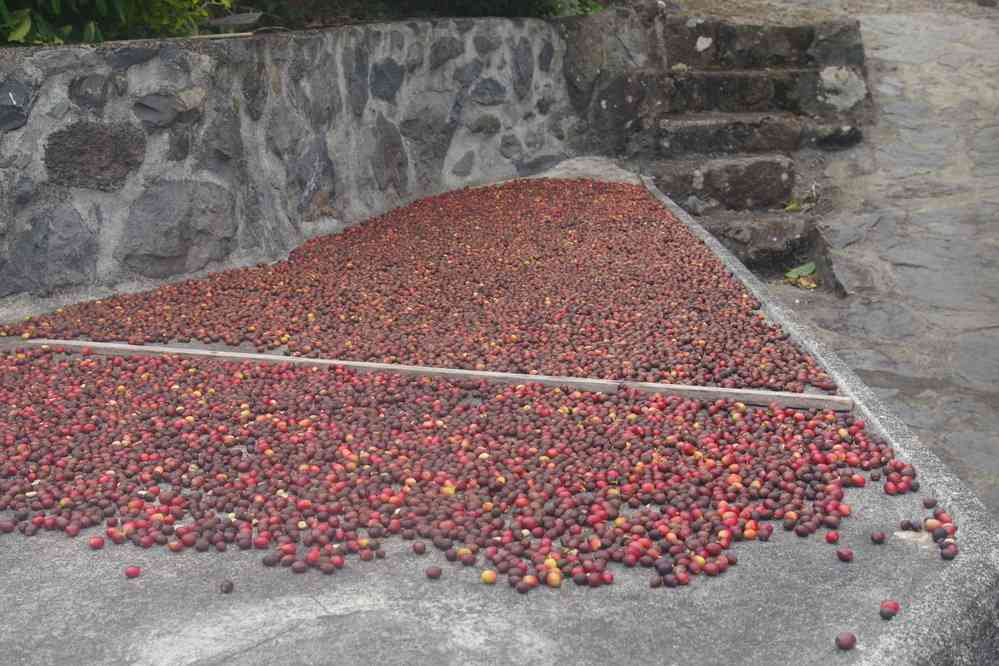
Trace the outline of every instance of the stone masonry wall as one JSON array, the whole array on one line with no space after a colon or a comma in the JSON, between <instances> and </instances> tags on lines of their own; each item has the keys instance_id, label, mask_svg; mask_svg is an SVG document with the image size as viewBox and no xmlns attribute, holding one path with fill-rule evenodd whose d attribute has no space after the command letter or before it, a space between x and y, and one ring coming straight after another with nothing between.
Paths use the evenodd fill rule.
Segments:
<instances>
[{"instance_id":1,"label":"stone masonry wall","mask_svg":"<svg viewBox=\"0 0 999 666\"><path fill-rule=\"evenodd\" d=\"M570 119L561 71L564 48L556 27L541 21L482 20L406 23L247 39L208 40L7 51L0 54L0 272L0 298L21 292L43 293L80 284L111 284L134 277L165 278L220 264L279 258L306 239L433 192L518 175L566 155L563 139Z\"/></svg>"},{"instance_id":2,"label":"stone masonry wall","mask_svg":"<svg viewBox=\"0 0 999 666\"><path fill-rule=\"evenodd\" d=\"M281 258L303 241L435 192L537 172L565 157L585 152L615 153L633 127L650 127L672 91L664 42L671 40L666 15L624 9L564 22L492 19L427 21L347 27L325 31L226 39L120 43L104 45L0 50L0 298L174 277L199 271Z\"/></svg>"}]
</instances>

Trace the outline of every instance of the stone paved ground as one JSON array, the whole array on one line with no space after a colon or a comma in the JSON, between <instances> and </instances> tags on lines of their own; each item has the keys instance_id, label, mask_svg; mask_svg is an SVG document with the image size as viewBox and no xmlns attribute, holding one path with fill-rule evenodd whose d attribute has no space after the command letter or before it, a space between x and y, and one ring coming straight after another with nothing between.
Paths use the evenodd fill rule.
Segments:
<instances>
[{"instance_id":1,"label":"stone paved ground","mask_svg":"<svg viewBox=\"0 0 999 666\"><path fill-rule=\"evenodd\" d=\"M823 330L823 336L868 384L876 388L929 446L971 484L991 509L999 509L999 9L979 7L973 2L855 2L840 0L821 2L734 0L720 5L712 0L688 0L688 7L707 10L716 5L725 13L759 18L761 8L776 18L812 18L816 12L849 13L861 21L871 81L879 111L876 125L866 129L866 143L827 162L826 174L835 188L836 214L826 218L826 236L833 245L838 274L851 294L845 299L774 285L772 291Z\"/></svg>"}]
</instances>

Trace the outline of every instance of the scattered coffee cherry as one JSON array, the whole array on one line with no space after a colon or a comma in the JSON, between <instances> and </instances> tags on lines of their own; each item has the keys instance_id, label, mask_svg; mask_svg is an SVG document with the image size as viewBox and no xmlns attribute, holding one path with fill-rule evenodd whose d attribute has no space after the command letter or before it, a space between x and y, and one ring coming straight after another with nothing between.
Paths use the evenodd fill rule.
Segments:
<instances>
[{"instance_id":1,"label":"scattered coffee cherry","mask_svg":"<svg viewBox=\"0 0 999 666\"><path fill-rule=\"evenodd\" d=\"M219 585L219 591L223 594L231 594L234 590L234 585L233 581L229 580L223 580Z\"/></svg>"},{"instance_id":2,"label":"scattered coffee cherry","mask_svg":"<svg viewBox=\"0 0 999 666\"><path fill-rule=\"evenodd\" d=\"M442 569L436 566L432 566L425 569L425 573L426 577L430 579L435 580L440 578L442 574Z\"/></svg>"},{"instance_id":3,"label":"scattered coffee cherry","mask_svg":"<svg viewBox=\"0 0 999 666\"><path fill-rule=\"evenodd\" d=\"M853 551L849 548L843 548L837 549L836 554L838 559L843 562L851 562L854 557Z\"/></svg>"},{"instance_id":4,"label":"scattered coffee cherry","mask_svg":"<svg viewBox=\"0 0 999 666\"><path fill-rule=\"evenodd\" d=\"M553 588L557 588L561 587L562 583L562 575L557 571L551 571L546 574L545 579L545 584L549 587Z\"/></svg>"},{"instance_id":5,"label":"scattered coffee cherry","mask_svg":"<svg viewBox=\"0 0 999 666\"><path fill-rule=\"evenodd\" d=\"M124 574L126 578L136 578L141 575L141 571L140 567L136 566L129 566L124 569Z\"/></svg>"},{"instance_id":6,"label":"scattered coffee cherry","mask_svg":"<svg viewBox=\"0 0 999 666\"><path fill-rule=\"evenodd\" d=\"M116 357L67 355L55 350L33 349L0 355L0 510L12 515L15 531L28 536L40 530L103 529L102 539L181 553L222 552L228 545L263 551L262 564L303 573L314 567L326 573L382 557L389 538L408 539L415 554L432 546L457 563L488 568L529 589L571 581L594 589L613 584L616 566L650 569L665 587L683 587L695 580L725 575L737 561L732 544L766 540L778 519L804 537L837 527L853 516L848 500L853 474L875 468L896 470L894 451L848 414L642 394L630 389L604 395L536 385L497 385L323 368L159 356ZM934 517L943 529L957 531L944 511ZM826 451L813 442L840 442ZM692 479L700 490L696 497L689 492Z\"/></svg>"},{"instance_id":7,"label":"scattered coffee cherry","mask_svg":"<svg viewBox=\"0 0 999 666\"><path fill-rule=\"evenodd\" d=\"M856 636L852 633L848 632L838 634L835 640L836 647L841 650L846 651L854 649L857 642Z\"/></svg>"},{"instance_id":8,"label":"scattered coffee cherry","mask_svg":"<svg viewBox=\"0 0 999 666\"><path fill-rule=\"evenodd\" d=\"M892 600L885 600L880 605L879 613L882 619L886 620L890 620L896 616L900 611L900 606L899 602Z\"/></svg>"},{"instance_id":9,"label":"scattered coffee cherry","mask_svg":"<svg viewBox=\"0 0 999 666\"><path fill-rule=\"evenodd\" d=\"M879 531L871 533L870 538L873 544L880 545L884 544L886 540L887 536L885 532Z\"/></svg>"}]
</instances>

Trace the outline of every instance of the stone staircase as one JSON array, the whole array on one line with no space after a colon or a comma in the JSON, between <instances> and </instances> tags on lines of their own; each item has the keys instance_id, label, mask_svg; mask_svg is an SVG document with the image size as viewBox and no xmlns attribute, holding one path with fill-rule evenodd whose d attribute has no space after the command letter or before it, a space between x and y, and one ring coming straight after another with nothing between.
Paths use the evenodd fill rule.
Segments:
<instances>
[{"instance_id":1,"label":"stone staircase","mask_svg":"<svg viewBox=\"0 0 999 666\"><path fill-rule=\"evenodd\" d=\"M780 271L810 255L815 237L816 193L821 191L821 152L847 148L862 140L862 126L870 114L871 103L866 82L863 49L857 24L848 21L804 26L761 26L734 24L719 20L668 15L659 22L668 76L653 77L640 71L633 73L645 95L640 124L619 144L621 157L628 166L653 177L659 188L694 214L714 234L753 269ZM791 201L806 203L790 206L794 212L785 211Z\"/></svg>"}]
</instances>

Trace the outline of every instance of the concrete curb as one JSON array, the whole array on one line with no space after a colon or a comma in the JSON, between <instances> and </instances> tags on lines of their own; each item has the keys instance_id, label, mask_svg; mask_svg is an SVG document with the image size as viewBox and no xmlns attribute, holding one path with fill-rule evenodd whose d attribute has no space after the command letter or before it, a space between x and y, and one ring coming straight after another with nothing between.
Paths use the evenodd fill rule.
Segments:
<instances>
[{"instance_id":1,"label":"concrete curb","mask_svg":"<svg viewBox=\"0 0 999 666\"><path fill-rule=\"evenodd\" d=\"M955 518L960 527L959 542L961 553L935 582L933 597L924 596L908 610L910 621L883 634L878 644L867 650L859 663L872 666L888 664L999 664L999 525L976 495L946 467L944 463L915 437L909 429L837 355L816 337L811 327L797 318L793 313L771 299L767 287L730 252L678 205L659 190L651 178L642 176L645 188L698 238L705 243L762 304L766 315L785 330L801 348L810 353L835 381L843 394L853 398L858 413L906 460L915 465L923 488L935 495Z\"/></svg>"}]
</instances>

